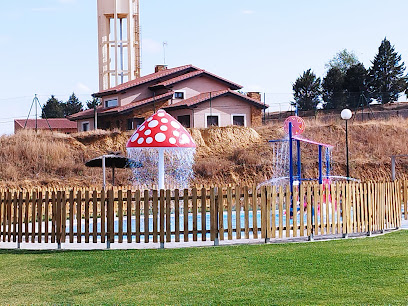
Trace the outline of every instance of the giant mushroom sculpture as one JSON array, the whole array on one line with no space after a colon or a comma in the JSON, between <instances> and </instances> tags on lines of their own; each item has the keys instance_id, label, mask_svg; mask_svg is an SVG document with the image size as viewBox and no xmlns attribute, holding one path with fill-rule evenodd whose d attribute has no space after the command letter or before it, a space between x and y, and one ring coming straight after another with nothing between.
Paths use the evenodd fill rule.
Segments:
<instances>
[{"instance_id":1,"label":"giant mushroom sculpture","mask_svg":"<svg viewBox=\"0 0 408 306\"><path fill-rule=\"evenodd\" d=\"M156 185L161 189L172 187L183 188L187 187L193 173L192 168L196 146L194 141L189 133L178 121L163 110L159 110L138 127L127 143L128 157L144 165L142 167L133 169L136 184L140 186L149 187Z\"/></svg>"}]
</instances>

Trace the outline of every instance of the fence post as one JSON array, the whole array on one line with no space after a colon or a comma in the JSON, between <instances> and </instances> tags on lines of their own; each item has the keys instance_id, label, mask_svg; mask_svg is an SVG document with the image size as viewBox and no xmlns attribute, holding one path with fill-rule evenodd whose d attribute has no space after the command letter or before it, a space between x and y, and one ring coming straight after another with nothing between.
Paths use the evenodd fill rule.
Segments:
<instances>
[{"instance_id":1,"label":"fence post","mask_svg":"<svg viewBox=\"0 0 408 306\"><path fill-rule=\"evenodd\" d=\"M348 188L349 184L347 183L346 183L342 185L342 229L343 229L342 238L348 238L348 209L349 205L348 200Z\"/></svg>"},{"instance_id":2,"label":"fence post","mask_svg":"<svg viewBox=\"0 0 408 306\"><path fill-rule=\"evenodd\" d=\"M61 204L62 200L61 195L61 191L58 191L57 194L56 213L56 234L58 249L61 249L61 237L62 233L61 219Z\"/></svg>"}]
</instances>

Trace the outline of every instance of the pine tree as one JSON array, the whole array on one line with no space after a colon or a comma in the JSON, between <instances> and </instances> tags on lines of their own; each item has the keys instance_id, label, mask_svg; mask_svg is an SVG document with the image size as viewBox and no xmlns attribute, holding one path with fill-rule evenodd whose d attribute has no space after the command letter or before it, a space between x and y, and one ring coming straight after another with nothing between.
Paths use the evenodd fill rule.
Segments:
<instances>
[{"instance_id":1,"label":"pine tree","mask_svg":"<svg viewBox=\"0 0 408 306\"><path fill-rule=\"evenodd\" d=\"M349 52L347 49L343 49L334 56L325 66L325 67L330 69L332 68L336 68L340 70L344 75L346 72L351 66L356 65L360 62L359 61L357 57L353 52Z\"/></svg>"},{"instance_id":2,"label":"pine tree","mask_svg":"<svg viewBox=\"0 0 408 306\"><path fill-rule=\"evenodd\" d=\"M383 104L385 103L397 101L400 93L407 89L407 78L404 74L405 69L404 62L401 62L401 56L395 51L394 47L385 37L378 50L378 53L372 62L372 66L369 70L369 88L371 93L371 97Z\"/></svg>"},{"instance_id":3,"label":"pine tree","mask_svg":"<svg viewBox=\"0 0 408 306\"><path fill-rule=\"evenodd\" d=\"M295 106L297 105L299 110L315 110L317 106L320 101L321 91L321 79L316 77L316 75L309 69L304 72L302 76L300 76L292 86L294 94L294 98L295 102L292 102L292 105Z\"/></svg>"},{"instance_id":4,"label":"pine tree","mask_svg":"<svg viewBox=\"0 0 408 306\"><path fill-rule=\"evenodd\" d=\"M93 109L101 104L100 103L100 102L98 98L93 98L92 100L88 100L86 103L88 109Z\"/></svg>"},{"instance_id":5,"label":"pine tree","mask_svg":"<svg viewBox=\"0 0 408 306\"><path fill-rule=\"evenodd\" d=\"M360 104L366 105L371 100L365 100L370 98L369 97L367 83L367 71L363 64L359 63L359 64L351 66L347 71L344 80L344 88L346 92L347 98L347 103L348 107L352 108L356 108L362 105Z\"/></svg>"},{"instance_id":6,"label":"pine tree","mask_svg":"<svg viewBox=\"0 0 408 306\"><path fill-rule=\"evenodd\" d=\"M54 95L51 95L51 96L43 107L42 110L42 118L63 118L64 116L64 103L56 99Z\"/></svg>"},{"instance_id":7,"label":"pine tree","mask_svg":"<svg viewBox=\"0 0 408 306\"><path fill-rule=\"evenodd\" d=\"M327 73L326 77L324 78L322 83L323 91L324 108L329 109L338 109L346 107L346 96L344 88L344 84L345 76L340 69L336 68L330 68Z\"/></svg>"},{"instance_id":8,"label":"pine tree","mask_svg":"<svg viewBox=\"0 0 408 306\"><path fill-rule=\"evenodd\" d=\"M83 110L83 106L82 104L76 96L75 93L72 93L67 102L65 103L64 108L64 115L67 116L72 114L77 113Z\"/></svg>"}]
</instances>

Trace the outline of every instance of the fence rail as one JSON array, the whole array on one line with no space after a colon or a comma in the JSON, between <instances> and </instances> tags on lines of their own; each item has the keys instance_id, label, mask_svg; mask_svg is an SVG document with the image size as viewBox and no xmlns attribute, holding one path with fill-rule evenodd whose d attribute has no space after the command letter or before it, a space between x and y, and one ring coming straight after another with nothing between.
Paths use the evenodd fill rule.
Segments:
<instances>
[{"instance_id":1,"label":"fence rail","mask_svg":"<svg viewBox=\"0 0 408 306\"><path fill-rule=\"evenodd\" d=\"M194 188L190 190L134 190L130 189L104 190L48 190L18 191L4 190L0 192L0 242L35 243L118 243L158 243L198 241L213 241L216 245L220 240L259 239L270 239L334 234L369 233L400 227L402 213L407 220L408 181L396 181L377 183L343 183L324 185L304 183L296 187L292 194L288 188L265 186L258 189L254 186L232 187Z\"/></svg>"}]
</instances>

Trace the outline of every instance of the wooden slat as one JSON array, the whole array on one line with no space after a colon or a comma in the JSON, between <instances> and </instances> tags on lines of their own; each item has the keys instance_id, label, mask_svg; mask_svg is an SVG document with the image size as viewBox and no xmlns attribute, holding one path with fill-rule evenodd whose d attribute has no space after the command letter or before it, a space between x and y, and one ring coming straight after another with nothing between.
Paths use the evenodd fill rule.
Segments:
<instances>
[{"instance_id":1,"label":"wooden slat","mask_svg":"<svg viewBox=\"0 0 408 306\"><path fill-rule=\"evenodd\" d=\"M64 191L62 191L61 198L61 238L61 242L64 243L66 242L66 223L67 219L66 206L67 201L66 196L66 192Z\"/></svg>"},{"instance_id":2,"label":"wooden slat","mask_svg":"<svg viewBox=\"0 0 408 306\"><path fill-rule=\"evenodd\" d=\"M215 190L212 186L210 189L210 237L211 241L214 241L216 234L216 229L215 227L216 219L215 200Z\"/></svg>"},{"instance_id":3,"label":"wooden slat","mask_svg":"<svg viewBox=\"0 0 408 306\"><path fill-rule=\"evenodd\" d=\"M165 215L166 223L166 242L171 242L171 190L167 189L166 192L166 217Z\"/></svg>"},{"instance_id":4,"label":"wooden slat","mask_svg":"<svg viewBox=\"0 0 408 306\"><path fill-rule=\"evenodd\" d=\"M118 190L118 243L123 243L123 192L120 188L120 190Z\"/></svg>"},{"instance_id":5,"label":"wooden slat","mask_svg":"<svg viewBox=\"0 0 408 306\"><path fill-rule=\"evenodd\" d=\"M244 188L244 214L245 232L245 238L248 239L249 239L249 199L248 188L246 185Z\"/></svg>"},{"instance_id":6,"label":"wooden slat","mask_svg":"<svg viewBox=\"0 0 408 306\"><path fill-rule=\"evenodd\" d=\"M373 211L372 206L373 188L372 190L373 185L369 182L367 185L367 227L368 225L367 230L368 232L372 232L373 230L372 224L373 218L372 213Z\"/></svg>"},{"instance_id":7,"label":"wooden slat","mask_svg":"<svg viewBox=\"0 0 408 306\"><path fill-rule=\"evenodd\" d=\"M257 199L258 197L257 192L256 185L253 185L252 190L252 198L251 198L253 214L253 238L256 239L258 238L258 225L257 216L258 204Z\"/></svg>"},{"instance_id":8,"label":"wooden slat","mask_svg":"<svg viewBox=\"0 0 408 306\"><path fill-rule=\"evenodd\" d=\"M57 191L57 196L56 215L56 239L58 244L61 244L62 229L61 214L62 193L61 191Z\"/></svg>"},{"instance_id":9,"label":"wooden slat","mask_svg":"<svg viewBox=\"0 0 408 306\"><path fill-rule=\"evenodd\" d=\"M407 220L408 220L408 212L407 214L408 206L408 187L407 180L404 180L403 187L404 203L403 202L404 210L404 219Z\"/></svg>"},{"instance_id":10,"label":"wooden slat","mask_svg":"<svg viewBox=\"0 0 408 306\"><path fill-rule=\"evenodd\" d=\"M307 216L306 214L307 220L307 236L311 236L313 232L312 221L313 223L312 208L313 205L312 200L312 193L313 191L312 186L308 185L307 185L305 187L307 195Z\"/></svg>"},{"instance_id":11,"label":"wooden slat","mask_svg":"<svg viewBox=\"0 0 408 306\"><path fill-rule=\"evenodd\" d=\"M175 242L180 242L180 216L179 197L179 190L177 189L175 189L174 199L175 205Z\"/></svg>"},{"instance_id":12,"label":"wooden slat","mask_svg":"<svg viewBox=\"0 0 408 306\"><path fill-rule=\"evenodd\" d=\"M302 237L304 236L305 222L304 218L304 214L305 190L305 185L301 183L300 186L299 206L300 227L300 236Z\"/></svg>"},{"instance_id":13,"label":"wooden slat","mask_svg":"<svg viewBox=\"0 0 408 306\"><path fill-rule=\"evenodd\" d=\"M30 198L30 194L27 190L25 200L25 206L24 204L25 210L25 219L25 242L28 243L29 241L29 216ZM5 225L5 221L7 220L3 219L4 223L4 227ZM4 234L5 232L5 226L4 228ZM3 200L5 200L4 197ZM4 239L3 241L5 241ZM4 203L5 205L5 202Z\"/></svg>"},{"instance_id":14,"label":"wooden slat","mask_svg":"<svg viewBox=\"0 0 408 306\"><path fill-rule=\"evenodd\" d=\"M320 221L319 225L320 229L320 234L323 235L324 235L325 231L324 222L324 208L323 204L324 200L324 195L323 184L320 184L319 187L319 201Z\"/></svg>"},{"instance_id":15,"label":"wooden slat","mask_svg":"<svg viewBox=\"0 0 408 306\"><path fill-rule=\"evenodd\" d=\"M158 236L159 232L158 223L158 190L153 190L153 196L152 205L153 205L152 209L153 217L153 242L156 243L158 242Z\"/></svg>"},{"instance_id":16,"label":"wooden slat","mask_svg":"<svg viewBox=\"0 0 408 306\"><path fill-rule=\"evenodd\" d=\"M126 200L126 230L127 242L130 243L132 242L132 226L131 228L132 222L132 192L129 188L127 191Z\"/></svg>"},{"instance_id":17,"label":"wooden slat","mask_svg":"<svg viewBox=\"0 0 408 306\"><path fill-rule=\"evenodd\" d=\"M4 217L4 210L3 199L3 195L1 191L0 192L0 243L1 241L4 229L5 223L6 223Z\"/></svg>"},{"instance_id":18,"label":"wooden slat","mask_svg":"<svg viewBox=\"0 0 408 306\"><path fill-rule=\"evenodd\" d=\"M241 230L242 232L241 223L241 188L238 186L236 186L235 189L235 205L236 223L236 239L241 239Z\"/></svg>"},{"instance_id":19,"label":"wooden slat","mask_svg":"<svg viewBox=\"0 0 408 306\"><path fill-rule=\"evenodd\" d=\"M279 238L282 238L283 236L283 210L284 194L282 186L279 186L279 217L278 215L279 223Z\"/></svg>"},{"instance_id":20,"label":"wooden slat","mask_svg":"<svg viewBox=\"0 0 408 306\"><path fill-rule=\"evenodd\" d=\"M23 203L23 192L19 192L18 199L18 243L22 243L23 225L23 208L24 210ZM1 201L0 203L0 219L1 219ZM1 220L0 220L0 224L1 224Z\"/></svg>"},{"instance_id":21,"label":"wooden slat","mask_svg":"<svg viewBox=\"0 0 408 306\"><path fill-rule=\"evenodd\" d=\"M141 233L140 234L141 228L141 201L140 190L136 190L135 195L135 210L136 234L136 238L135 238L137 243L140 243L140 239Z\"/></svg>"},{"instance_id":22,"label":"wooden slat","mask_svg":"<svg viewBox=\"0 0 408 306\"><path fill-rule=\"evenodd\" d=\"M336 193L335 184L329 184L330 191L330 195L331 213L330 218L327 218L331 220L330 224L329 229L331 229L330 233L335 234L336 232L336 211L335 207L336 199Z\"/></svg>"},{"instance_id":23,"label":"wooden slat","mask_svg":"<svg viewBox=\"0 0 408 306\"><path fill-rule=\"evenodd\" d=\"M290 187L291 186L287 185L286 192L286 198L285 202L286 206L286 220L285 233L286 237L290 237L290 229L291 231L290 224L290 216L291 200L291 196Z\"/></svg>"},{"instance_id":24,"label":"wooden slat","mask_svg":"<svg viewBox=\"0 0 408 306\"><path fill-rule=\"evenodd\" d=\"M160 243L164 244L165 240L165 190L161 189L160 192L160 198L159 203L160 201L159 212L160 220L159 224L160 228L159 233L160 231Z\"/></svg>"},{"instance_id":25,"label":"wooden slat","mask_svg":"<svg viewBox=\"0 0 408 306\"><path fill-rule=\"evenodd\" d=\"M189 206L189 193L188 189L184 189L183 204L183 214L184 212L183 219L184 223L183 230L183 234L184 242L188 242L189 240L189 224L188 220Z\"/></svg>"},{"instance_id":26,"label":"wooden slat","mask_svg":"<svg viewBox=\"0 0 408 306\"><path fill-rule=\"evenodd\" d=\"M363 184L362 185L362 192L360 198L362 207L361 211L362 229L363 231L368 232L367 225L367 184L365 183Z\"/></svg>"},{"instance_id":27,"label":"wooden slat","mask_svg":"<svg viewBox=\"0 0 408 306\"><path fill-rule=\"evenodd\" d=\"M218 187L217 207L218 215L218 226L219 238L221 241L224 240L224 235L225 231L224 226L224 217L223 219L224 211L223 189L222 187Z\"/></svg>"},{"instance_id":28,"label":"wooden slat","mask_svg":"<svg viewBox=\"0 0 408 306\"><path fill-rule=\"evenodd\" d=\"M330 232L330 205L331 207L330 201L331 197L330 192L330 185L328 184L324 184L325 196L325 200L324 200L326 208L326 216L325 220L326 234L329 234Z\"/></svg>"},{"instance_id":29,"label":"wooden slat","mask_svg":"<svg viewBox=\"0 0 408 306\"><path fill-rule=\"evenodd\" d=\"M101 243L105 243L106 241L106 211L107 207L106 202L106 194L105 189L102 189L101 192L101 200L100 204L101 208L100 207L101 215Z\"/></svg>"},{"instance_id":30,"label":"wooden slat","mask_svg":"<svg viewBox=\"0 0 408 306\"><path fill-rule=\"evenodd\" d=\"M80 243L81 243L82 233L82 227L81 229L82 223L81 225L82 217L82 195L81 190L78 190L76 195L77 219L77 234L76 232L77 238L77 242Z\"/></svg>"},{"instance_id":31,"label":"wooden slat","mask_svg":"<svg viewBox=\"0 0 408 306\"><path fill-rule=\"evenodd\" d=\"M337 233L340 234L341 232L341 208L340 204L341 186L340 184L335 184L336 196L336 207L337 225Z\"/></svg>"},{"instance_id":32,"label":"wooden slat","mask_svg":"<svg viewBox=\"0 0 408 306\"><path fill-rule=\"evenodd\" d=\"M233 188L229 187L227 189L227 212L228 230L228 240L232 240L232 232L233 234L232 225L232 189Z\"/></svg>"},{"instance_id":33,"label":"wooden slat","mask_svg":"<svg viewBox=\"0 0 408 306\"><path fill-rule=\"evenodd\" d=\"M49 239L49 199L49 192L48 189L45 193L44 198L45 198L44 203L44 239L45 243L48 243Z\"/></svg>"},{"instance_id":34,"label":"wooden slat","mask_svg":"<svg viewBox=\"0 0 408 306\"><path fill-rule=\"evenodd\" d=\"M193 241L197 241L198 239L197 231L198 225L198 221L197 216L198 212L197 201L197 188L193 188L192 191L192 206L193 224Z\"/></svg>"},{"instance_id":35,"label":"wooden slat","mask_svg":"<svg viewBox=\"0 0 408 306\"><path fill-rule=\"evenodd\" d=\"M36 228L35 230L36 224L36 214L37 196L37 192L33 191L32 194L31 216L31 242L33 243L35 242L36 232ZM8 194L7 202L9 206L9 197L10 193L8 193Z\"/></svg>"},{"instance_id":36,"label":"wooden slat","mask_svg":"<svg viewBox=\"0 0 408 306\"><path fill-rule=\"evenodd\" d=\"M313 189L314 189L313 199L314 217L314 225L315 235L318 235L319 233L319 222L318 218L319 210L319 205L320 196L319 192L320 190L319 185L315 184Z\"/></svg>"},{"instance_id":37,"label":"wooden slat","mask_svg":"<svg viewBox=\"0 0 408 306\"><path fill-rule=\"evenodd\" d=\"M206 196L207 191L206 188L203 187L201 190L201 233L202 241L206 241L206 235L207 231L206 227L207 209L207 194Z\"/></svg>"},{"instance_id":38,"label":"wooden slat","mask_svg":"<svg viewBox=\"0 0 408 306\"><path fill-rule=\"evenodd\" d=\"M115 197L114 190L112 189L108 191L108 195L107 212L108 212L107 217L108 238L110 243L114 243L115 239L115 231L114 224L115 210L114 199Z\"/></svg>"},{"instance_id":39,"label":"wooden slat","mask_svg":"<svg viewBox=\"0 0 408 306\"><path fill-rule=\"evenodd\" d=\"M277 193L275 185L274 187L273 185L271 189L272 195L270 207L271 211L271 238L276 238L276 207Z\"/></svg>"},{"instance_id":40,"label":"wooden slat","mask_svg":"<svg viewBox=\"0 0 408 306\"><path fill-rule=\"evenodd\" d=\"M298 186L294 186L294 191L292 203L293 205L292 211L293 213L293 229L292 234L293 232L293 237L297 237L297 227L298 229L297 222L297 204L298 200L299 192Z\"/></svg>"},{"instance_id":41,"label":"wooden slat","mask_svg":"<svg viewBox=\"0 0 408 306\"><path fill-rule=\"evenodd\" d=\"M361 213L362 204L361 201L361 184L357 184L356 187L356 200L355 204L356 214L356 230L357 232L361 232L362 231L361 224L362 226Z\"/></svg>"},{"instance_id":42,"label":"wooden slat","mask_svg":"<svg viewBox=\"0 0 408 306\"><path fill-rule=\"evenodd\" d=\"M13 197L13 242L17 242L17 238L18 226L17 222L18 212L17 214L18 206L18 196L16 191L15 190Z\"/></svg>"},{"instance_id":43,"label":"wooden slat","mask_svg":"<svg viewBox=\"0 0 408 306\"><path fill-rule=\"evenodd\" d=\"M74 242L74 220L75 216L74 209L74 190L72 189L69 194L69 216L70 220L69 221L69 242L72 243Z\"/></svg>"},{"instance_id":44,"label":"wooden slat","mask_svg":"<svg viewBox=\"0 0 408 306\"><path fill-rule=\"evenodd\" d=\"M271 238L272 234L271 227L271 218L274 218L274 216L271 217L271 213L272 197L271 192L272 194L272 190L271 186L267 186L266 191L266 232L267 238Z\"/></svg>"},{"instance_id":45,"label":"wooden slat","mask_svg":"<svg viewBox=\"0 0 408 306\"><path fill-rule=\"evenodd\" d=\"M266 213L266 191L265 186L262 186L260 189L260 199L261 217L261 237L262 239L266 237L266 218L267 220Z\"/></svg>"},{"instance_id":46,"label":"wooden slat","mask_svg":"<svg viewBox=\"0 0 408 306\"><path fill-rule=\"evenodd\" d=\"M84 204L85 212L85 243L89 243L90 239L90 228L89 230L90 222L90 197L89 190L86 190L85 193L85 200Z\"/></svg>"},{"instance_id":47,"label":"wooden slat","mask_svg":"<svg viewBox=\"0 0 408 306\"><path fill-rule=\"evenodd\" d=\"M148 243L149 241L149 194L148 190L145 190L144 193L144 239L145 243Z\"/></svg>"},{"instance_id":48,"label":"wooden slat","mask_svg":"<svg viewBox=\"0 0 408 306\"><path fill-rule=\"evenodd\" d=\"M98 201L97 192L95 189L92 193L92 217L93 221L92 238L93 243L97 243L98 237L98 227L97 229L98 221Z\"/></svg>"}]
</instances>

